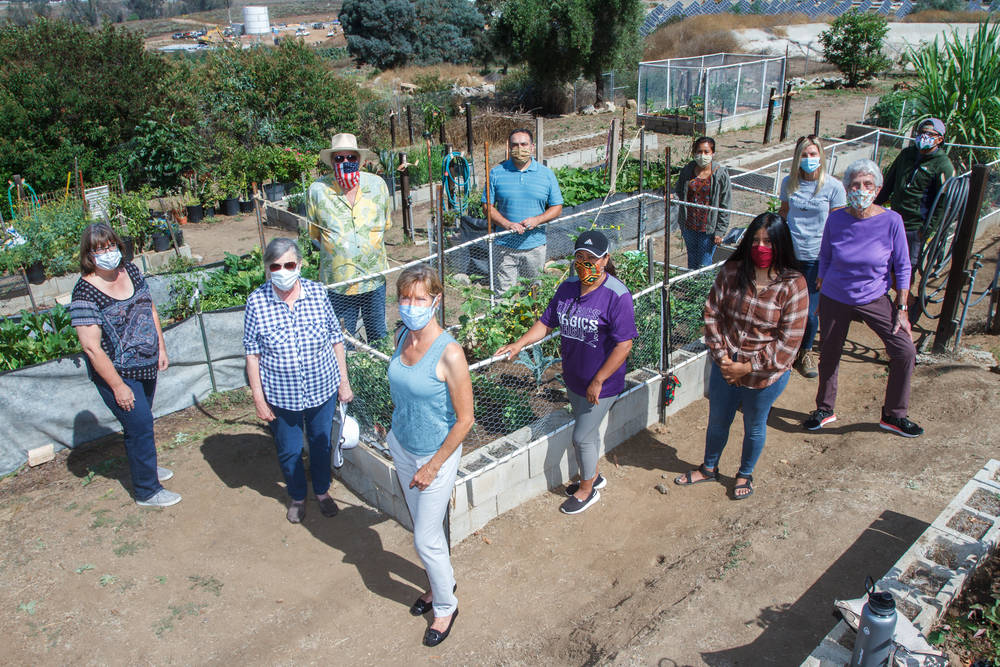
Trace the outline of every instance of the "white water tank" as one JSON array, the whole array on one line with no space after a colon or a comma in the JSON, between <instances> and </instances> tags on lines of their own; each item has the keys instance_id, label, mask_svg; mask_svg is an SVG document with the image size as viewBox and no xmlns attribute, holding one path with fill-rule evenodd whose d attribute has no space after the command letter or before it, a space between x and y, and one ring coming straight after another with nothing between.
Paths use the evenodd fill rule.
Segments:
<instances>
[{"instance_id":1,"label":"white water tank","mask_svg":"<svg viewBox=\"0 0 1000 667\"><path fill-rule=\"evenodd\" d=\"M267 6L243 6L243 21L245 28L245 34L252 35L269 34L271 31Z\"/></svg>"}]
</instances>

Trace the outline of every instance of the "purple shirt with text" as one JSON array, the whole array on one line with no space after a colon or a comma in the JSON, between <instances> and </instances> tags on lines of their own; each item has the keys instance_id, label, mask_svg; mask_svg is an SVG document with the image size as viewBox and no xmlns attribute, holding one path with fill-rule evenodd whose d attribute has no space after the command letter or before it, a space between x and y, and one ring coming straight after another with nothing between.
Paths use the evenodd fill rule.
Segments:
<instances>
[{"instance_id":1,"label":"purple shirt with text","mask_svg":"<svg viewBox=\"0 0 1000 667\"><path fill-rule=\"evenodd\" d=\"M632 297L625 285L609 274L598 288L581 297L579 279L574 275L561 284L540 319L547 327L560 329L561 339L562 373L566 386L577 395L585 396L590 383L618 343L637 337ZM616 396L624 390L627 364L623 363L603 384L600 397Z\"/></svg>"}]
</instances>

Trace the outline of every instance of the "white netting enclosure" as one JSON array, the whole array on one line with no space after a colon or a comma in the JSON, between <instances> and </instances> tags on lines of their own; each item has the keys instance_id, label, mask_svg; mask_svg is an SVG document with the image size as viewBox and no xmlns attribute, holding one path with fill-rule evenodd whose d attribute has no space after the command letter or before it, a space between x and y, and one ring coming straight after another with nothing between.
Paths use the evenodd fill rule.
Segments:
<instances>
[{"instance_id":1,"label":"white netting enclosure","mask_svg":"<svg viewBox=\"0 0 1000 667\"><path fill-rule=\"evenodd\" d=\"M784 85L786 62L784 56L766 56L747 54L719 53L689 58L678 58L640 63L638 77L638 110L640 122L645 120L650 129L672 129L683 118L691 125L675 129L699 131L719 131L763 122L766 115L771 87L780 93ZM660 128L664 120L671 120L675 123Z\"/></svg>"}]
</instances>

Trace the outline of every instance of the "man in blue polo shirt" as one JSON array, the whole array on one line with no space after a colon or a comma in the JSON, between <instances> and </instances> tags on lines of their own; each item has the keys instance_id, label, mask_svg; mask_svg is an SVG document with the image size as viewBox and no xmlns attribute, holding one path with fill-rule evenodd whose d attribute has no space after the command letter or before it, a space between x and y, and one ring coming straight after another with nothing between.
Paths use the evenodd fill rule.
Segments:
<instances>
[{"instance_id":1,"label":"man in blue polo shirt","mask_svg":"<svg viewBox=\"0 0 1000 667\"><path fill-rule=\"evenodd\" d=\"M531 131L519 128L508 135L510 158L491 169L489 176L490 214L495 225L514 232L496 240L494 260L494 290L500 295L517 283L519 277L533 278L542 270L546 257L546 234L542 225L558 217L562 210L563 199L555 176L552 170L533 159L534 147ZM482 200L485 206L487 200L485 192Z\"/></svg>"}]
</instances>

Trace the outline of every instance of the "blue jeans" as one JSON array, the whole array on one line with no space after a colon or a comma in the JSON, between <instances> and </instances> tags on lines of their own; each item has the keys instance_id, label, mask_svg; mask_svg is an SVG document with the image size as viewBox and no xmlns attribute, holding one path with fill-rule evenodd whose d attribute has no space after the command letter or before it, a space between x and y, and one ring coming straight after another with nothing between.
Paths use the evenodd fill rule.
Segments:
<instances>
[{"instance_id":1,"label":"blue jeans","mask_svg":"<svg viewBox=\"0 0 1000 667\"><path fill-rule=\"evenodd\" d=\"M345 295L332 291L328 292L329 299L337 318L342 321L343 331L357 339L357 324L359 316L363 319L366 336L366 342L370 344L387 334L385 315L386 288L384 284L374 290L353 295Z\"/></svg>"},{"instance_id":2,"label":"blue jeans","mask_svg":"<svg viewBox=\"0 0 1000 667\"><path fill-rule=\"evenodd\" d=\"M300 411L292 410L271 406L276 418L269 424L275 441L279 463L286 482L288 494L293 501L304 501L308 492L302 456L303 444L303 420L309 444L310 474L315 495L326 494L331 484L331 458L332 454L331 435L334 420L337 416L338 393L320 405Z\"/></svg>"},{"instance_id":3,"label":"blue jeans","mask_svg":"<svg viewBox=\"0 0 1000 667\"><path fill-rule=\"evenodd\" d=\"M818 312L819 298L819 290L815 288L818 275L818 259L813 261L798 260L801 269L807 283L809 301L807 322L800 349L804 351L812 350L819 325Z\"/></svg>"},{"instance_id":4,"label":"blue jeans","mask_svg":"<svg viewBox=\"0 0 1000 667\"><path fill-rule=\"evenodd\" d=\"M94 373L94 382L102 399L121 424L125 446L135 498L141 501L147 500L162 489L157 477L157 456L154 436L153 417L151 409L156 386L156 379L146 380L123 379L134 394L134 407L127 411L118 406L113 391L107 383Z\"/></svg>"},{"instance_id":5,"label":"blue jeans","mask_svg":"<svg viewBox=\"0 0 1000 667\"><path fill-rule=\"evenodd\" d=\"M731 385L725 381L718 366L713 362L709 382L709 420L706 436L704 467L711 469L717 468L721 454L727 443L730 429L738 407L743 407L744 434L740 473L751 475L764 446L766 437L766 423L771 407L787 385L790 373L786 371L775 383L761 390Z\"/></svg>"},{"instance_id":6,"label":"blue jeans","mask_svg":"<svg viewBox=\"0 0 1000 667\"><path fill-rule=\"evenodd\" d=\"M716 247L714 241L714 237L706 233L690 229L682 225L681 232L685 243L687 254L687 264L689 269L697 269L711 264Z\"/></svg>"}]
</instances>

